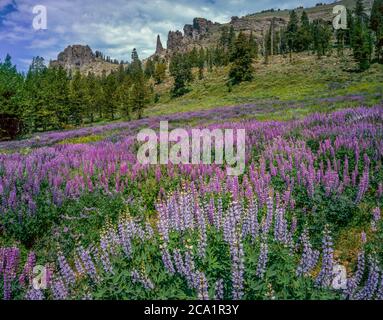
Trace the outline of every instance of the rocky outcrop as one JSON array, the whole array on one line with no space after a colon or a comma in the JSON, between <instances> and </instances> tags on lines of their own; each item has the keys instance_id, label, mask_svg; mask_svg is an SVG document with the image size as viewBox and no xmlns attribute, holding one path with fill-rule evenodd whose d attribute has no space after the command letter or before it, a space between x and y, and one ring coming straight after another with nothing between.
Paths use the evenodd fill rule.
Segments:
<instances>
[{"instance_id":1,"label":"rocky outcrop","mask_svg":"<svg viewBox=\"0 0 383 320\"><path fill-rule=\"evenodd\" d=\"M86 74L93 73L96 75L108 74L118 69L118 64L114 64L106 61L96 56L88 45L73 45L67 47L64 51L58 54L57 60L51 61L50 63L50 67L61 67L67 71L70 72L80 71L82 74Z\"/></svg>"},{"instance_id":2,"label":"rocky outcrop","mask_svg":"<svg viewBox=\"0 0 383 320\"><path fill-rule=\"evenodd\" d=\"M167 49L172 51L173 52L179 51L182 49L183 45L183 39L184 39L183 35L181 31L177 30L178 31L170 31L168 35L167 45Z\"/></svg>"},{"instance_id":3,"label":"rocky outcrop","mask_svg":"<svg viewBox=\"0 0 383 320\"><path fill-rule=\"evenodd\" d=\"M183 29L183 33L180 31L170 31L168 35L167 48L162 53L163 56L170 56L176 52L186 52L191 50L195 47L202 47L206 48L216 46L220 38L223 25L230 28L232 26L237 33L241 31L248 33L252 32L254 37L261 43L265 34L269 29L272 22L275 30L279 30L288 24L290 10L285 10L273 9L241 17L233 16L229 22L225 24L214 23L204 18L195 18L192 24L186 24ZM304 9L307 13L310 20L318 19L322 19L326 21L331 22L334 17L333 10L334 4L323 4L315 7ZM347 0L341 0L336 3L350 7L354 7L354 1ZM295 9L298 15L301 15L303 8L301 7ZM366 8L371 7L366 0Z\"/></svg>"},{"instance_id":4,"label":"rocky outcrop","mask_svg":"<svg viewBox=\"0 0 383 320\"><path fill-rule=\"evenodd\" d=\"M164 49L162 45L161 38L160 40L160 35L157 36L156 52L157 55L161 55L163 53Z\"/></svg>"},{"instance_id":5,"label":"rocky outcrop","mask_svg":"<svg viewBox=\"0 0 383 320\"><path fill-rule=\"evenodd\" d=\"M168 35L167 50L173 52L183 52L188 50L196 46L201 46L200 41L201 41L209 36L215 28L217 28L220 24L211 22L213 21L202 18L196 18L193 20L193 24L186 24L183 29L183 34L180 30L174 31L170 31Z\"/></svg>"},{"instance_id":6,"label":"rocky outcrop","mask_svg":"<svg viewBox=\"0 0 383 320\"><path fill-rule=\"evenodd\" d=\"M89 46L77 45L73 45L67 47L63 52L59 53L57 60L51 62L51 66L60 66L67 70L70 70L76 68L80 69L85 65L91 64L96 61L95 55Z\"/></svg>"}]
</instances>

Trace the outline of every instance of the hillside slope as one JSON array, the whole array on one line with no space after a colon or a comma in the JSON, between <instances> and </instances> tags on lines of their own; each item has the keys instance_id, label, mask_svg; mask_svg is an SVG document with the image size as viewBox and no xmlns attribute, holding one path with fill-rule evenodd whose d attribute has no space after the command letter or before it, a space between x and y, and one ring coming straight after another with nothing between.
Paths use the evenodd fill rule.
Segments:
<instances>
[{"instance_id":1,"label":"hillside slope","mask_svg":"<svg viewBox=\"0 0 383 320\"><path fill-rule=\"evenodd\" d=\"M160 98L158 103L148 107L145 113L146 116L207 109L223 106L252 103L262 104L268 104L276 102L286 104L291 104L304 101L307 107L316 105L316 99L350 95L364 95L370 105L382 99L376 95L383 93L383 65L374 64L371 69L363 73L355 72L356 66L352 61L352 57L339 58L334 51L332 56L317 60L317 56L304 53L294 55L291 64L288 57L274 56L268 65L264 64L262 59L258 59L255 63L255 79L251 82L246 82L232 88L230 93L226 85L228 68L217 68L211 73L205 72L204 80L199 80L195 69L195 79L190 85L190 92L182 97L175 99L171 98L169 92L172 85L172 81L170 77L166 82L155 88L156 93Z\"/></svg>"}]
</instances>

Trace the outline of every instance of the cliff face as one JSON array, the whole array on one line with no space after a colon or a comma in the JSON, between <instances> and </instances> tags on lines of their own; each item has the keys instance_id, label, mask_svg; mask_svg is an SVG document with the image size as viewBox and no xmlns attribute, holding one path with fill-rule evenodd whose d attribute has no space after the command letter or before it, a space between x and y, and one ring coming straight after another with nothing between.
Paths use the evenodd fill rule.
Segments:
<instances>
[{"instance_id":1,"label":"cliff face","mask_svg":"<svg viewBox=\"0 0 383 320\"><path fill-rule=\"evenodd\" d=\"M184 52L190 50L196 46L204 46L204 42L209 39L209 35L216 33L219 29L221 25L218 23L213 23L212 21L202 18L196 18L193 20L193 24L186 24L183 29L183 34L180 30L174 31L170 31L168 35L167 46L168 53L173 52Z\"/></svg>"},{"instance_id":2,"label":"cliff face","mask_svg":"<svg viewBox=\"0 0 383 320\"><path fill-rule=\"evenodd\" d=\"M74 72L78 70L79 71L84 74L94 73L95 75L108 74L118 69L118 65L107 62L101 59L96 57L92 50L89 46L79 45L73 45L67 47L64 51L58 54L57 60L51 61L50 63L50 67L61 67L68 71Z\"/></svg>"},{"instance_id":3,"label":"cliff face","mask_svg":"<svg viewBox=\"0 0 383 320\"><path fill-rule=\"evenodd\" d=\"M63 68L68 69L75 67L80 68L85 65L90 64L96 61L96 57L89 46L74 45L72 46L68 46L63 52L59 53L58 57L56 61L52 62L63 67Z\"/></svg>"},{"instance_id":4,"label":"cliff face","mask_svg":"<svg viewBox=\"0 0 383 320\"><path fill-rule=\"evenodd\" d=\"M236 32L242 31L246 33L252 32L256 39L261 42L264 34L268 31L273 20L275 31L288 25L290 10L269 10L259 13L252 14L242 17L233 16L230 22L223 24L215 23L203 18L195 18L192 24L185 24L182 32L178 30L168 32L167 48L161 52L161 56L170 56L176 52L186 52L196 47L202 47L206 48L216 46L220 38L222 27L233 27ZM310 8L303 9L302 7L295 9L299 17L304 9L307 13L310 20L322 19L331 23L334 17L333 10L334 6L338 4L346 6L349 9L354 7L356 0L343 0L330 4L320 5ZM367 10L371 8L371 0L366 0L365 5Z\"/></svg>"}]
</instances>

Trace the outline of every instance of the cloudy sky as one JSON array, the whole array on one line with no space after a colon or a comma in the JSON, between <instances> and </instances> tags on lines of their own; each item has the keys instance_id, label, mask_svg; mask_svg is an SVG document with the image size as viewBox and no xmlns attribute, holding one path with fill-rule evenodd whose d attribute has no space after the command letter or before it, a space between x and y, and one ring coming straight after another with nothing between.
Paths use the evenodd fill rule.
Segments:
<instances>
[{"instance_id":1,"label":"cloudy sky","mask_svg":"<svg viewBox=\"0 0 383 320\"><path fill-rule=\"evenodd\" d=\"M194 17L204 17L217 22L228 22L231 16L240 16L271 8L294 8L300 6L312 6L320 0L149 0L12 0L0 0L0 60L3 60L7 53L11 54L13 62L22 70L26 70L33 56L40 55L48 61L56 58L58 53L70 44L87 44L94 50L99 50L112 57L121 60L129 60L131 50L136 46L142 59L154 53L157 34L160 34L165 47L168 30L182 30L184 25L191 22ZM38 14L33 12L33 8L38 5L46 7L47 14L47 28L43 30L34 30L33 21Z\"/></svg>"}]
</instances>

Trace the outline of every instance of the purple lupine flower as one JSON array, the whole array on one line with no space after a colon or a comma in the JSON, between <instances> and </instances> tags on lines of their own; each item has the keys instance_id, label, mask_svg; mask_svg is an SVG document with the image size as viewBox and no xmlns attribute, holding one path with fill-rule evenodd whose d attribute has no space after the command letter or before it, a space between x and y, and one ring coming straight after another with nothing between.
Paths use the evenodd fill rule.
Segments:
<instances>
[{"instance_id":1,"label":"purple lupine flower","mask_svg":"<svg viewBox=\"0 0 383 320\"><path fill-rule=\"evenodd\" d=\"M257 268L256 272L256 276L261 279L263 278L266 272L266 268L268 260L268 249L267 238L264 236L261 243L260 248L260 254L258 260Z\"/></svg>"},{"instance_id":2,"label":"purple lupine flower","mask_svg":"<svg viewBox=\"0 0 383 320\"><path fill-rule=\"evenodd\" d=\"M16 276L17 269L19 265L20 252L18 248L12 247L14 248L3 248L2 257L2 266L1 266L3 274L3 300L11 300L11 293L12 289L11 284L13 280Z\"/></svg>"},{"instance_id":3,"label":"purple lupine flower","mask_svg":"<svg viewBox=\"0 0 383 320\"><path fill-rule=\"evenodd\" d=\"M89 251L81 246L77 248L77 252L84 268L84 269L90 278L94 281L96 281L98 278L96 269L93 261Z\"/></svg>"},{"instance_id":4,"label":"purple lupine flower","mask_svg":"<svg viewBox=\"0 0 383 320\"><path fill-rule=\"evenodd\" d=\"M120 221L118 225L118 232L119 242L126 256L129 257L131 256L132 252L131 235L127 229L127 224L123 222Z\"/></svg>"},{"instance_id":5,"label":"purple lupine flower","mask_svg":"<svg viewBox=\"0 0 383 320\"><path fill-rule=\"evenodd\" d=\"M257 202L251 199L248 211L249 217L249 227L252 240L253 244L254 242L258 236L259 232L258 212L258 209Z\"/></svg>"},{"instance_id":6,"label":"purple lupine flower","mask_svg":"<svg viewBox=\"0 0 383 320\"><path fill-rule=\"evenodd\" d=\"M297 268L296 272L297 276L299 276L308 275L313 269L316 265L318 261L319 255L320 254L318 250L313 249L312 247L307 229L305 229L302 234L301 238L301 242L303 246L303 250L301 260Z\"/></svg>"},{"instance_id":7,"label":"purple lupine flower","mask_svg":"<svg viewBox=\"0 0 383 320\"><path fill-rule=\"evenodd\" d=\"M153 238L154 236L154 231L150 223L148 222L146 222L145 225L145 231L146 239L149 240Z\"/></svg>"},{"instance_id":8,"label":"purple lupine flower","mask_svg":"<svg viewBox=\"0 0 383 320\"><path fill-rule=\"evenodd\" d=\"M375 208L373 211L373 218L371 222L371 228L373 232L376 232L377 230L377 226L381 218L381 212L379 208Z\"/></svg>"},{"instance_id":9,"label":"purple lupine flower","mask_svg":"<svg viewBox=\"0 0 383 320\"><path fill-rule=\"evenodd\" d=\"M110 258L108 251L104 248L101 247L101 249L99 253L98 251L98 256L101 261L103 268L106 273L114 274L113 268L111 263Z\"/></svg>"},{"instance_id":10,"label":"purple lupine flower","mask_svg":"<svg viewBox=\"0 0 383 320\"><path fill-rule=\"evenodd\" d=\"M204 273L202 272L198 272L199 283L197 291L198 291L198 299L201 300L209 300L208 289L208 282Z\"/></svg>"},{"instance_id":11,"label":"purple lupine flower","mask_svg":"<svg viewBox=\"0 0 383 320\"><path fill-rule=\"evenodd\" d=\"M220 279L216 281L215 288L215 300L223 300L224 298L224 283L223 279Z\"/></svg>"},{"instance_id":12,"label":"purple lupine flower","mask_svg":"<svg viewBox=\"0 0 383 320\"><path fill-rule=\"evenodd\" d=\"M360 203L360 202L367 191L369 186L369 169L367 166L364 170L363 175L360 181L359 186L357 197L355 201L357 204Z\"/></svg>"},{"instance_id":13,"label":"purple lupine flower","mask_svg":"<svg viewBox=\"0 0 383 320\"><path fill-rule=\"evenodd\" d=\"M357 288L360 284L364 274L365 268L365 255L364 251L361 251L358 255L357 270L354 276L349 279L347 283L347 288L346 293L349 298L353 298L354 295Z\"/></svg>"},{"instance_id":14,"label":"purple lupine flower","mask_svg":"<svg viewBox=\"0 0 383 320\"><path fill-rule=\"evenodd\" d=\"M41 290L37 290L33 288L31 288L26 292L25 299L28 300L44 300L44 295L42 291Z\"/></svg>"},{"instance_id":15,"label":"purple lupine flower","mask_svg":"<svg viewBox=\"0 0 383 320\"><path fill-rule=\"evenodd\" d=\"M250 232L250 219L249 212L247 211L245 211L244 216L242 220L242 239L245 239Z\"/></svg>"},{"instance_id":16,"label":"purple lupine flower","mask_svg":"<svg viewBox=\"0 0 383 320\"><path fill-rule=\"evenodd\" d=\"M146 276L142 274L140 274L137 270L133 269L131 273L132 282L141 284L146 290L153 290L154 288L154 286L150 279Z\"/></svg>"},{"instance_id":17,"label":"purple lupine flower","mask_svg":"<svg viewBox=\"0 0 383 320\"><path fill-rule=\"evenodd\" d=\"M51 288L54 300L64 300L68 299L69 295L68 290L64 282L60 276L56 276L53 280L51 284Z\"/></svg>"},{"instance_id":18,"label":"purple lupine flower","mask_svg":"<svg viewBox=\"0 0 383 320\"><path fill-rule=\"evenodd\" d=\"M159 213L159 217L157 225L158 231L164 242L168 242L169 240L169 227L168 216L166 211L165 205L161 204L156 206L157 212Z\"/></svg>"},{"instance_id":19,"label":"purple lupine flower","mask_svg":"<svg viewBox=\"0 0 383 320\"><path fill-rule=\"evenodd\" d=\"M222 226L223 210L222 198L220 197L219 196L218 200L216 213L214 217L214 224L217 229L221 229Z\"/></svg>"},{"instance_id":20,"label":"purple lupine flower","mask_svg":"<svg viewBox=\"0 0 383 320\"><path fill-rule=\"evenodd\" d=\"M164 264L167 271L172 274L175 274L175 270L171 259L171 256L168 249L166 245L163 245L162 250L162 260Z\"/></svg>"},{"instance_id":21,"label":"purple lupine flower","mask_svg":"<svg viewBox=\"0 0 383 320\"><path fill-rule=\"evenodd\" d=\"M330 232L326 225L324 232L324 236L322 242L322 265L321 270L315 281L316 285L322 287L326 287L330 285L333 279L333 267L334 263L333 254L334 252L332 248L333 244Z\"/></svg>"},{"instance_id":22,"label":"purple lupine flower","mask_svg":"<svg viewBox=\"0 0 383 320\"><path fill-rule=\"evenodd\" d=\"M346 155L344 163L343 178L343 182L344 186L348 187L350 183L349 170L349 163L348 158Z\"/></svg>"},{"instance_id":23,"label":"purple lupine flower","mask_svg":"<svg viewBox=\"0 0 383 320\"><path fill-rule=\"evenodd\" d=\"M273 203L273 197L271 196L270 195L267 199L267 214L262 226L262 233L265 235L267 235L272 225L273 221L273 210L274 212Z\"/></svg>"},{"instance_id":24,"label":"purple lupine flower","mask_svg":"<svg viewBox=\"0 0 383 320\"><path fill-rule=\"evenodd\" d=\"M274 237L275 241L287 244L288 240L288 237L287 222L285 218L285 212L284 208L278 207L277 207L276 211L275 220L274 233Z\"/></svg>"},{"instance_id":25,"label":"purple lupine flower","mask_svg":"<svg viewBox=\"0 0 383 320\"><path fill-rule=\"evenodd\" d=\"M200 258L204 259L206 255L207 240L206 227L206 221L204 217L202 212L197 207L196 213L196 217L198 222L199 236L198 250L198 254Z\"/></svg>"},{"instance_id":26,"label":"purple lupine flower","mask_svg":"<svg viewBox=\"0 0 383 320\"><path fill-rule=\"evenodd\" d=\"M70 285L75 283L75 275L73 271L69 265L66 259L60 251L59 250L58 256L58 260L60 272L62 276L64 281L65 281L66 285Z\"/></svg>"},{"instance_id":27,"label":"purple lupine flower","mask_svg":"<svg viewBox=\"0 0 383 320\"><path fill-rule=\"evenodd\" d=\"M184 274L185 276L185 265L183 260L182 255L179 249L175 249L173 253L174 260L176 269L179 274L183 276Z\"/></svg>"},{"instance_id":28,"label":"purple lupine flower","mask_svg":"<svg viewBox=\"0 0 383 320\"><path fill-rule=\"evenodd\" d=\"M378 265L377 259L375 258L370 257L370 262L369 273L367 281L364 287L360 291L355 294L355 298L358 300L371 300L373 297L378 288L379 283L379 279L380 269Z\"/></svg>"},{"instance_id":29,"label":"purple lupine flower","mask_svg":"<svg viewBox=\"0 0 383 320\"><path fill-rule=\"evenodd\" d=\"M36 256L34 252L30 252L28 255L27 260L24 267L22 274L19 277L19 283L23 286L27 285L26 284L26 279L31 283L32 278L33 274L32 276L33 269L36 263Z\"/></svg>"},{"instance_id":30,"label":"purple lupine flower","mask_svg":"<svg viewBox=\"0 0 383 320\"><path fill-rule=\"evenodd\" d=\"M232 282L233 290L232 294L234 300L239 300L243 297L244 277L244 256L243 245L239 236L237 235L235 243L231 245L232 271Z\"/></svg>"},{"instance_id":31,"label":"purple lupine flower","mask_svg":"<svg viewBox=\"0 0 383 320\"><path fill-rule=\"evenodd\" d=\"M198 275L195 271L195 265L193 257L193 253L191 252L191 248L186 248L189 250L186 250L185 255L184 271L184 275L188 283L188 287L196 289L199 285L199 279Z\"/></svg>"},{"instance_id":32,"label":"purple lupine flower","mask_svg":"<svg viewBox=\"0 0 383 320\"><path fill-rule=\"evenodd\" d=\"M140 281L140 275L138 271L137 270L133 270L131 273L132 282L135 283L139 283Z\"/></svg>"}]
</instances>

